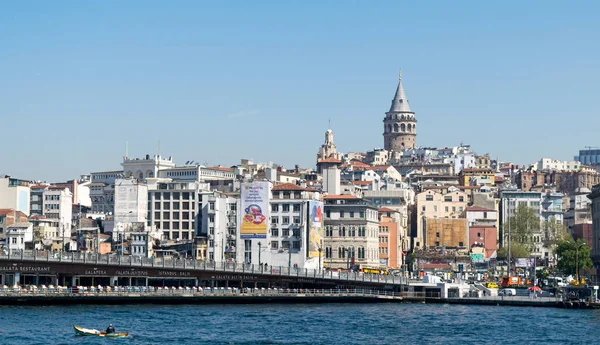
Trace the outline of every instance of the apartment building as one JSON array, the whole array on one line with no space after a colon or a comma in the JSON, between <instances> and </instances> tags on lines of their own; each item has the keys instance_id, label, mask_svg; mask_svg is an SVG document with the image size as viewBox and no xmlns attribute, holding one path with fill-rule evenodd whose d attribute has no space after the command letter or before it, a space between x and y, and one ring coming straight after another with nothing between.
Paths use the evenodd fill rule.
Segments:
<instances>
[{"instance_id":1,"label":"apartment building","mask_svg":"<svg viewBox=\"0 0 600 345\"><path fill-rule=\"evenodd\" d=\"M30 188L31 182L11 177L7 175L0 178L0 209L14 209L22 212L29 216L30 213Z\"/></svg>"},{"instance_id":2,"label":"apartment building","mask_svg":"<svg viewBox=\"0 0 600 345\"><path fill-rule=\"evenodd\" d=\"M413 247L421 249L426 245L425 238L427 231L425 220L430 219L442 218L451 219L461 218L468 204L468 198L467 194L451 186L446 194L442 194L432 190L425 191L416 195L416 214L417 231L416 236L413 240Z\"/></svg>"},{"instance_id":3,"label":"apartment building","mask_svg":"<svg viewBox=\"0 0 600 345\"><path fill-rule=\"evenodd\" d=\"M73 199L71 191L67 188L53 187L48 187L42 192L43 200L43 215L48 219L52 220L52 226L59 228L63 237L68 238L71 236L72 223Z\"/></svg>"},{"instance_id":4,"label":"apartment building","mask_svg":"<svg viewBox=\"0 0 600 345\"><path fill-rule=\"evenodd\" d=\"M401 269L405 262L405 258L410 246L410 238L408 237L407 228L402 225L403 217L400 212L387 207L383 207L378 210L379 218L379 255L380 265L384 266L391 269Z\"/></svg>"},{"instance_id":5,"label":"apartment building","mask_svg":"<svg viewBox=\"0 0 600 345\"><path fill-rule=\"evenodd\" d=\"M379 221L378 208L364 199L350 195L328 195L324 196L325 215L324 219L325 225L325 266L333 268L349 268L353 267L364 268L376 268L383 267L379 260Z\"/></svg>"},{"instance_id":6,"label":"apartment building","mask_svg":"<svg viewBox=\"0 0 600 345\"><path fill-rule=\"evenodd\" d=\"M162 238L165 240L193 240L196 230L196 221L198 216L200 187L197 182L173 181L164 180L161 182L149 182L148 187L148 224L153 225L158 230L162 231Z\"/></svg>"}]
</instances>

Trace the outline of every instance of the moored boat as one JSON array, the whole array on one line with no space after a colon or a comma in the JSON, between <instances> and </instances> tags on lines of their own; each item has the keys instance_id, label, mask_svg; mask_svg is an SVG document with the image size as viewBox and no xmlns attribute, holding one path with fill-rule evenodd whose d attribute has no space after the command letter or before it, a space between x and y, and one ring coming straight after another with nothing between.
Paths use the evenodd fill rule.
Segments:
<instances>
[{"instance_id":1,"label":"moored boat","mask_svg":"<svg viewBox=\"0 0 600 345\"><path fill-rule=\"evenodd\" d=\"M129 332L114 333L108 334L105 332L100 331L95 329L88 329L81 327L77 326L73 326L77 335L86 336L97 336L110 338L114 338L127 337L129 334Z\"/></svg>"}]
</instances>

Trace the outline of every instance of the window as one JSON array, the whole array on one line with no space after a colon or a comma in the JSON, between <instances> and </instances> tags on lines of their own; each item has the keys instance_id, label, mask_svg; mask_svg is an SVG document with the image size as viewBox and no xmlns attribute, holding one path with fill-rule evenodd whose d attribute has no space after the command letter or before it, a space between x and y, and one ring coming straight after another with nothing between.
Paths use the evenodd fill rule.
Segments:
<instances>
[{"instance_id":1,"label":"window","mask_svg":"<svg viewBox=\"0 0 600 345\"><path fill-rule=\"evenodd\" d=\"M294 216L293 219L293 223L296 224L300 224L300 217L296 216Z\"/></svg>"},{"instance_id":2,"label":"window","mask_svg":"<svg viewBox=\"0 0 600 345\"><path fill-rule=\"evenodd\" d=\"M449 212L449 207L447 206L445 206L445 212Z\"/></svg>"},{"instance_id":3,"label":"window","mask_svg":"<svg viewBox=\"0 0 600 345\"><path fill-rule=\"evenodd\" d=\"M426 206L422 206L422 212L426 212Z\"/></svg>"},{"instance_id":4,"label":"window","mask_svg":"<svg viewBox=\"0 0 600 345\"><path fill-rule=\"evenodd\" d=\"M277 204L272 204L271 207L271 211L274 212L278 212L279 210L279 205Z\"/></svg>"},{"instance_id":5,"label":"window","mask_svg":"<svg viewBox=\"0 0 600 345\"><path fill-rule=\"evenodd\" d=\"M459 196L459 202L464 202L464 197L463 196Z\"/></svg>"},{"instance_id":6,"label":"window","mask_svg":"<svg viewBox=\"0 0 600 345\"><path fill-rule=\"evenodd\" d=\"M283 204L283 212L289 212L290 210L290 205L288 204Z\"/></svg>"},{"instance_id":7,"label":"window","mask_svg":"<svg viewBox=\"0 0 600 345\"><path fill-rule=\"evenodd\" d=\"M325 258L332 258L332 248L330 247L326 247L325 250Z\"/></svg>"},{"instance_id":8,"label":"window","mask_svg":"<svg viewBox=\"0 0 600 345\"><path fill-rule=\"evenodd\" d=\"M440 233L438 232L436 232L436 238L439 238L440 237Z\"/></svg>"},{"instance_id":9,"label":"window","mask_svg":"<svg viewBox=\"0 0 600 345\"><path fill-rule=\"evenodd\" d=\"M271 241L271 249L275 249L275 250L279 248L279 242L277 241Z\"/></svg>"},{"instance_id":10,"label":"window","mask_svg":"<svg viewBox=\"0 0 600 345\"><path fill-rule=\"evenodd\" d=\"M331 227L326 227L326 236L328 237L332 237L333 235L333 231Z\"/></svg>"},{"instance_id":11,"label":"window","mask_svg":"<svg viewBox=\"0 0 600 345\"><path fill-rule=\"evenodd\" d=\"M452 202L452 196L444 196L444 201L447 202Z\"/></svg>"},{"instance_id":12,"label":"window","mask_svg":"<svg viewBox=\"0 0 600 345\"><path fill-rule=\"evenodd\" d=\"M278 237L279 235L279 229L277 228L272 228L271 231L271 235L274 237Z\"/></svg>"},{"instance_id":13,"label":"window","mask_svg":"<svg viewBox=\"0 0 600 345\"><path fill-rule=\"evenodd\" d=\"M433 195L426 195L426 201L433 201Z\"/></svg>"},{"instance_id":14,"label":"window","mask_svg":"<svg viewBox=\"0 0 600 345\"><path fill-rule=\"evenodd\" d=\"M345 258L346 251L344 247L340 247L339 249L338 247L338 258Z\"/></svg>"},{"instance_id":15,"label":"window","mask_svg":"<svg viewBox=\"0 0 600 345\"><path fill-rule=\"evenodd\" d=\"M346 235L346 229L347 228L343 227L339 230L339 236L341 237L345 237Z\"/></svg>"},{"instance_id":16,"label":"window","mask_svg":"<svg viewBox=\"0 0 600 345\"><path fill-rule=\"evenodd\" d=\"M350 218L354 218L354 213L355 212L351 211L348 213L350 214Z\"/></svg>"},{"instance_id":17,"label":"window","mask_svg":"<svg viewBox=\"0 0 600 345\"><path fill-rule=\"evenodd\" d=\"M252 252L251 251L251 245L252 241L250 240L245 240L244 243L244 258L246 263L251 263Z\"/></svg>"},{"instance_id":18,"label":"window","mask_svg":"<svg viewBox=\"0 0 600 345\"><path fill-rule=\"evenodd\" d=\"M329 218L330 218L330 210L326 210L325 213L326 213L326 217Z\"/></svg>"},{"instance_id":19,"label":"window","mask_svg":"<svg viewBox=\"0 0 600 345\"><path fill-rule=\"evenodd\" d=\"M340 218L344 218L345 214L344 211L340 211Z\"/></svg>"},{"instance_id":20,"label":"window","mask_svg":"<svg viewBox=\"0 0 600 345\"><path fill-rule=\"evenodd\" d=\"M464 243L463 242L459 242L459 247L463 247L464 245Z\"/></svg>"},{"instance_id":21,"label":"window","mask_svg":"<svg viewBox=\"0 0 600 345\"><path fill-rule=\"evenodd\" d=\"M477 237L481 237L481 233L478 232L477 235ZM512 242L512 241L511 240L511 242Z\"/></svg>"},{"instance_id":22,"label":"window","mask_svg":"<svg viewBox=\"0 0 600 345\"><path fill-rule=\"evenodd\" d=\"M271 219L271 223L274 224L278 224L279 222L279 216L272 216Z\"/></svg>"},{"instance_id":23,"label":"window","mask_svg":"<svg viewBox=\"0 0 600 345\"><path fill-rule=\"evenodd\" d=\"M286 225L289 224L289 217L285 216L283 217L282 218L282 224Z\"/></svg>"},{"instance_id":24,"label":"window","mask_svg":"<svg viewBox=\"0 0 600 345\"><path fill-rule=\"evenodd\" d=\"M435 244L435 246L439 247L440 246L440 242L436 241Z\"/></svg>"},{"instance_id":25,"label":"window","mask_svg":"<svg viewBox=\"0 0 600 345\"><path fill-rule=\"evenodd\" d=\"M298 204L294 204L293 207L293 211L296 212L300 212L300 205Z\"/></svg>"},{"instance_id":26,"label":"window","mask_svg":"<svg viewBox=\"0 0 600 345\"><path fill-rule=\"evenodd\" d=\"M209 209L213 211L215 210L215 204L214 202L210 202L209 205Z\"/></svg>"},{"instance_id":27,"label":"window","mask_svg":"<svg viewBox=\"0 0 600 345\"><path fill-rule=\"evenodd\" d=\"M360 211L362 212L359 212L359 216L360 218L364 218L365 216L365 215L364 211Z\"/></svg>"}]
</instances>

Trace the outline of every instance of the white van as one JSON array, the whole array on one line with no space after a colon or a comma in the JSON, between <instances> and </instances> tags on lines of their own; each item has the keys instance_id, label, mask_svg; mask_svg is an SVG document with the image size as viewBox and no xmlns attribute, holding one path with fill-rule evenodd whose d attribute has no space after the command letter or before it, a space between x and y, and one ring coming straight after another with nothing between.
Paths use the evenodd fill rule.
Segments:
<instances>
[{"instance_id":1,"label":"white van","mask_svg":"<svg viewBox=\"0 0 600 345\"><path fill-rule=\"evenodd\" d=\"M514 289L507 288L499 291L498 294L500 296L516 296L516 290Z\"/></svg>"}]
</instances>

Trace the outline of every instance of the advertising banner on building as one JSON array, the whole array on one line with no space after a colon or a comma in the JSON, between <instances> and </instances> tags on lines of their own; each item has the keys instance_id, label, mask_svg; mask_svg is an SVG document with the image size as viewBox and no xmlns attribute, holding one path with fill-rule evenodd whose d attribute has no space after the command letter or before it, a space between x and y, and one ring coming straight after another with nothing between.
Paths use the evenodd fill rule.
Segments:
<instances>
[{"instance_id":1,"label":"advertising banner on building","mask_svg":"<svg viewBox=\"0 0 600 345\"><path fill-rule=\"evenodd\" d=\"M266 238L269 215L269 190L270 182L254 182L252 183L243 183L241 190L241 210L240 235L241 239L262 238Z\"/></svg>"},{"instance_id":2,"label":"advertising banner on building","mask_svg":"<svg viewBox=\"0 0 600 345\"><path fill-rule=\"evenodd\" d=\"M309 220L308 225L309 225L308 248L308 258L316 258L320 256L319 249L324 250L323 245L324 232L323 225L323 203L319 201L309 201L308 205L309 207Z\"/></svg>"},{"instance_id":3,"label":"advertising banner on building","mask_svg":"<svg viewBox=\"0 0 600 345\"><path fill-rule=\"evenodd\" d=\"M515 261L515 266L518 267L525 268L529 268L534 267L534 259L532 258L516 258Z\"/></svg>"}]
</instances>

